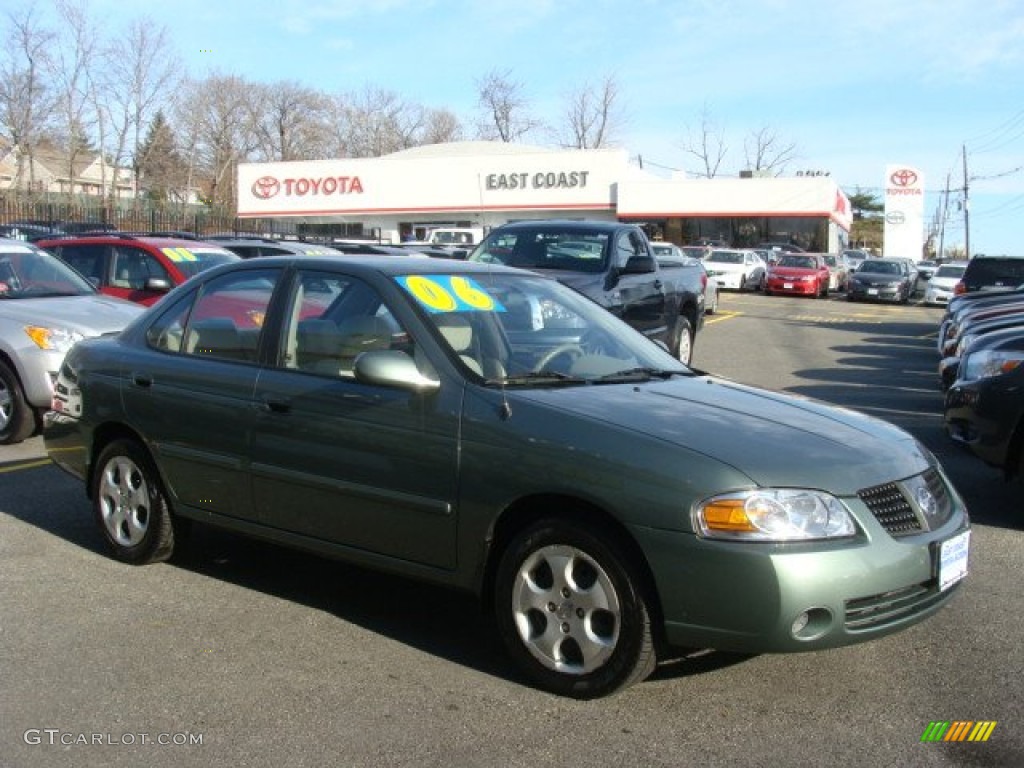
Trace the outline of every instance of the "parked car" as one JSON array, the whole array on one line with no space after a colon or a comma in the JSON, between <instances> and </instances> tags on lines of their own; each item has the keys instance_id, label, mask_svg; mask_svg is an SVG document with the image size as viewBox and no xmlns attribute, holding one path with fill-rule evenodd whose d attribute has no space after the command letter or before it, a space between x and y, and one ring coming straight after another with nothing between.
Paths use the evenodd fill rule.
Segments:
<instances>
[{"instance_id":1,"label":"parked car","mask_svg":"<svg viewBox=\"0 0 1024 768\"><path fill-rule=\"evenodd\" d=\"M1024 286L1024 256L992 256L978 255L969 259L963 277L955 289L955 294L1010 290Z\"/></svg>"},{"instance_id":2,"label":"parked car","mask_svg":"<svg viewBox=\"0 0 1024 768\"><path fill-rule=\"evenodd\" d=\"M947 342L939 367L940 381L943 390L947 390L952 385L958 374L960 365L963 359L981 339L986 338L991 334L1007 331L1014 332L1024 332L1024 304L1009 312L993 316L981 317L972 321L967 321L960 327L960 331L956 338Z\"/></svg>"},{"instance_id":3,"label":"parked car","mask_svg":"<svg viewBox=\"0 0 1024 768\"><path fill-rule=\"evenodd\" d=\"M831 278L831 273L822 255L806 253L783 253L775 264L769 268L764 288L766 295L786 294L795 295L806 295L823 298L828 296Z\"/></svg>"},{"instance_id":4,"label":"parked car","mask_svg":"<svg viewBox=\"0 0 1024 768\"><path fill-rule=\"evenodd\" d=\"M233 235L213 235L205 237L208 241L228 250L243 258L249 258L280 255L336 256L343 254L340 249L325 244L300 240L279 238L269 238L261 236Z\"/></svg>"},{"instance_id":5,"label":"parked car","mask_svg":"<svg viewBox=\"0 0 1024 768\"><path fill-rule=\"evenodd\" d=\"M850 277L847 295L849 301L867 300L876 301L889 301L903 303L909 302L913 292L913 281L907 264L903 259L889 258L878 258L864 260Z\"/></svg>"},{"instance_id":6,"label":"parked car","mask_svg":"<svg viewBox=\"0 0 1024 768\"><path fill-rule=\"evenodd\" d=\"M684 363L690 363L696 338L704 320L704 299L707 275L700 266L688 263L670 270L663 270L651 250L649 240L641 227L631 223L587 220L528 220L505 224L490 231L486 237L468 256L469 261L522 267L553 277L588 297L650 338L663 344Z\"/></svg>"},{"instance_id":7,"label":"parked car","mask_svg":"<svg viewBox=\"0 0 1024 768\"><path fill-rule=\"evenodd\" d=\"M763 285L768 266L761 256L753 250L712 248L703 259L709 277L718 283L719 288L741 291L760 290Z\"/></svg>"},{"instance_id":8,"label":"parked car","mask_svg":"<svg viewBox=\"0 0 1024 768\"><path fill-rule=\"evenodd\" d=\"M930 280L940 265L938 261L929 259L916 261L915 265L918 273L918 280L926 282Z\"/></svg>"},{"instance_id":9,"label":"parked car","mask_svg":"<svg viewBox=\"0 0 1024 768\"><path fill-rule=\"evenodd\" d=\"M660 268L664 270L689 266L697 266L705 272L704 287L704 315L713 315L717 310L719 301L717 281L710 279L707 275L705 266L700 257L688 256L678 245L662 242L650 242L651 248L658 262Z\"/></svg>"},{"instance_id":10,"label":"parked car","mask_svg":"<svg viewBox=\"0 0 1024 768\"><path fill-rule=\"evenodd\" d=\"M957 378L945 395L944 420L947 432L953 440L969 449L987 463L1001 469L1008 480L1016 478L1017 482L1024 484L1024 396L1024 332L1018 330L993 333L975 343L961 361Z\"/></svg>"},{"instance_id":11,"label":"parked car","mask_svg":"<svg viewBox=\"0 0 1024 768\"><path fill-rule=\"evenodd\" d=\"M802 253L807 251L800 246L793 243L785 242L763 242L753 246L757 250L766 250L784 253Z\"/></svg>"},{"instance_id":12,"label":"parked car","mask_svg":"<svg viewBox=\"0 0 1024 768\"><path fill-rule=\"evenodd\" d=\"M52 405L53 385L65 353L77 341L87 337L116 332L143 311L139 305L100 295L86 279L50 254L22 240L0 239L0 444L8 445L21 442L32 435L42 425L42 413Z\"/></svg>"},{"instance_id":13,"label":"parked car","mask_svg":"<svg viewBox=\"0 0 1024 768\"><path fill-rule=\"evenodd\" d=\"M1024 296L1014 294L1003 296L1001 301L994 303L973 304L963 307L951 315L949 319L940 325L939 333L940 347L940 354L947 356L951 354L953 349L967 329L976 323L986 321L1008 315L1021 313L1024 309Z\"/></svg>"},{"instance_id":14,"label":"parked car","mask_svg":"<svg viewBox=\"0 0 1024 768\"><path fill-rule=\"evenodd\" d=\"M866 251L858 249L844 249L842 253L846 258L851 272L856 270L860 263L867 259L873 257L870 253Z\"/></svg>"},{"instance_id":15,"label":"parked car","mask_svg":"<svg viewBox=\"0 0 1024 768\"><path fill-rule=\"evenodd\" d=\"M155 303L174 287L203 270L219 264L238 260L238 256L219 246L198 240L160 235L142 235L114 232L82 234L39 240L36 244L53 254L82 274L103 293L146 305Z\"/></svg>"},{"instance_id":16,"label":"parked car","mask_svg":"<svg viewBox=\"0 0 1024 768\"><path fill-rule=\"evenodd\" d=\"M836 254L829 253L822 255L830 273L829 289L832 291L845 292L848 285L850 269L847 259L842 253Z\"/></svg>"},{"instance_id":17,"label":"parked car","mask_svg":"<svg viewBox=\"0 0 1024 768\"><path fill-rule=\"evenodd\" d=\"M716 648L745 653L811 651L867 641L916 624L948 604L967 575L970 530L967 511L936 458L914 437L884 421L808 399L761 390L696 372L577 291L541 274L475 261L349 257L252 259L211 269L181 286L116 337L76 343L59 373L60 407L48 415L44 445L53 462L84 482L99 529L117 558L133 564L170 558L186 521L199 520L318 554L474 592L494 611L498 633L523 674L544 690L585 700L640 682L654 667L660 647Z\"/></svg>"},{"instance_id":18,"label":"parked car","mask_svg":"<svg viewBox=\"0 0 1024 768\"><path fill-rule=\"evenodd\" d=\"M946 305L954 294L955 286L960 280L966 267L966 262L948 262L938 266L930 278L924 294L924 304L930 306L939 306Z\"/></svg>"}]
</instances>

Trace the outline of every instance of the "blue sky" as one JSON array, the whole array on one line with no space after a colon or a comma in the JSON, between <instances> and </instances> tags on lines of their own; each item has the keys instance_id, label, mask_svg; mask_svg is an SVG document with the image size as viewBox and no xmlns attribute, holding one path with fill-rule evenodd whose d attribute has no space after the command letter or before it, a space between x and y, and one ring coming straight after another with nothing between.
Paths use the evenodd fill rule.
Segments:
<instances>
[{"instance_id":1,"label":"blue sky","mask_svg":"<svg viewBox=\"0 0 1024 768\"><path fill-rule=\"evenodd\" d=\"M92 0L87 4L96 18L111 28L143 16L165 26L190 75L235 74L260 82L295 81L333 94L380 87L424 106L450 109L470 127L476 114L476 82L489 71L509 71L538 118L556 121L570 92L611 75L618 83L624 120L616 142L652 165L696 172L698 165L682 149L707 113L728 149L719 173L733 175L744 165L743 138L764 127L795 148L798 156L788 169L826 169L848 193L858 187L881 195L887 164L907 164L925 173L927 221L938 210L946 185L963 190L965 145L972 253L1024 253L1017 224L1024 219L1024 2L1014 0L862 0L846 4L821 0L412 0L171 0ZM952 194L945 243L964 243L964 217L957 204L963 192Z\"/></svg>"}]
</instances>

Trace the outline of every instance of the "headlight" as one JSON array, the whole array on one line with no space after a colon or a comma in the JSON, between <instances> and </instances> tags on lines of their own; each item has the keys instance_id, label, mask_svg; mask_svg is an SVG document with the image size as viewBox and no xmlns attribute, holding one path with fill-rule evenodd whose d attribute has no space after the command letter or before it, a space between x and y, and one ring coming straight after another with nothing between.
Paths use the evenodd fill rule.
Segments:
<instances>
[{"instance_id":1,"label":"headlight","mask_svg":"<svg viewBox=\"0 0 1024 768\"><path fill-rule=\"evenodd\" d=\"M962 361L960 371L960 379L968 381L1002 375L1011 372L1024 362L1024 352L1017 350L982 350L975 353L970 354Z\"/></svg>"},{"instance_id":2,"label":"headlight","mask_svg":"<svg viewBox=\"0 0 1024 768\"><path fill-rule=\"evenodd\" d=\"M855 527L849 512L838 498L820 491L797 489L759 489L716 496L693 505L692 516L695 530L705 537L736 540L771 541L786 541L845 537L854 535Z\"/></svg>"},{"instance_id":3,"label":"headlight","mask_svg":"<svg viewBox=\"0 0 1024 768\"><path fill-rule=\"evenodd\" d=\"M801 276L800 279L803 282L811 282L815 281L816 277L811 275L804 275L806 276Z\"/></svg>"},{"instance_id":4,"label":"headlight","mask_svg":"<svg viewBox=\"0 0 1024 768\"><path fill-rule=\"evenodd\" d=\"M25 326L24 331L40 349L56 351L66 353L76 342L85 338L82 334L65 328L36 326Z\"/></svg>"}]
</instances>

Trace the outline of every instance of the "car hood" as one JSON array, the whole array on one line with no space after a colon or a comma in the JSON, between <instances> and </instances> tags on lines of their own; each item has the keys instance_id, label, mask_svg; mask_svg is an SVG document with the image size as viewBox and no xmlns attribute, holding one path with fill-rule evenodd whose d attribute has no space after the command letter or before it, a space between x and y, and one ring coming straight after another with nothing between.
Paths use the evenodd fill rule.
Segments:
<instances>
[{"instance_id":1,"label":"car hood","mask_svg":"<svg viewBox=\"0 0 1024 768\"><path fill-rule=\"evenodd\" d=\"M680 377L638 385L627 384L516 391L515 395L627 431L658 439L707 456L736 469L758 486L825 488L841 495L854 495L859 490L921 473L930 462L928 453L912 436L891 424L860 413L792 395L753 388L714 376Z\"/></svg>"},{"instance_id":2,"label":"car hood","mask_svg":"<svg viewBox=\"0 0 1024 768\"><path fill-rule=\"evenodd\" d=\"M146 309L135 303L101 295L83 295L44 298L10 299L0 301L0 315L11 320L28 324L46 324L64 327L87 336L99 335L120 330Z\"/></svg>"}]
</instances>

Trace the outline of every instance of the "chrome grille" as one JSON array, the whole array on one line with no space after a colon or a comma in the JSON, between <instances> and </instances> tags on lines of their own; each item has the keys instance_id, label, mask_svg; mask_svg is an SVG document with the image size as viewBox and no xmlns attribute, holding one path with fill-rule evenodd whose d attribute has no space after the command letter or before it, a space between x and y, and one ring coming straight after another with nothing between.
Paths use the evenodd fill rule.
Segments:
<instances>
[{"instance_id":1,"label":"chrome grille","mask_svg":"<svg viewBox=\"0 0 1024 768\"><path fill-rule=\"evenodd\" d=\"M936 528L948 521L952 513L952 501L941 475L932 467L920 475L900 481L888 483L859 491L858 495L886 531L895 538Z\"/></svg>"},{"instance_id":2,"label":"chrome grille","mask_svg":"<svg viewBox=\"0 0 1024 768\"><path fill-rule=\"evenodd\" d=\"M919 519L909 502L897 483L888 483L859 491L858 495L886 531L891 535L895 536L906 535L923 530Z\"/></svg>"},{"instance_id":3,"label":"chrome grille","mask_svg":"<svg viewBox=\"0 0 1024 768\"><path fill-rule=\"evenodd\" d=\"M956 591L959 585L942 592L938 590L935 580L884 593L845 602L844 626L850 631L869 630L890 624L934 606Z\"/></svg>"}]
</instances>

